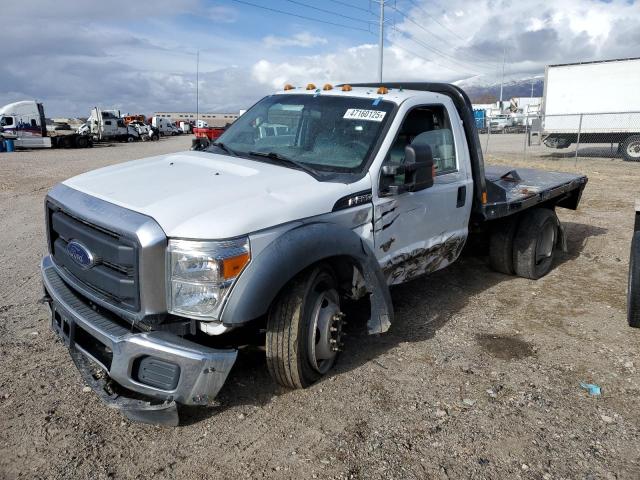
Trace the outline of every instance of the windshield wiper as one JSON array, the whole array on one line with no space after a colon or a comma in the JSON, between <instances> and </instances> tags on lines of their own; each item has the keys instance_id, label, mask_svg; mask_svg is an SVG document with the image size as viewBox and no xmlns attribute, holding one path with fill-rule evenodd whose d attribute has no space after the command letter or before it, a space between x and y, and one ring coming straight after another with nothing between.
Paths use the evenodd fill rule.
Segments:
<instances>
[{"instance_id":1,"label":"windshield wiper","mask_svg":"<svg viewBox=\"0 0 640 480\"><path fill-rule=\"evenodd\" d=\"M265 157L278 162L283 165L287 165L294 168L299 169L307 173L316 178L318 174L318 172L312 168L302 163L285 156L276 152L269 152L251 151L247 154L254 156Z\"/></svg>"},{"instance_id":2,"label":"windshield wiper","mask_svg":"<svg viewBox=\"0 0 640 480\"><path fill-rule=\"evenodd\" d=\"M220 142L213 142L211 145L215 146L221 149L227 153L233 156L238 156L237 153L225 145L224 143Z\"/></svg>"}]
</instances>

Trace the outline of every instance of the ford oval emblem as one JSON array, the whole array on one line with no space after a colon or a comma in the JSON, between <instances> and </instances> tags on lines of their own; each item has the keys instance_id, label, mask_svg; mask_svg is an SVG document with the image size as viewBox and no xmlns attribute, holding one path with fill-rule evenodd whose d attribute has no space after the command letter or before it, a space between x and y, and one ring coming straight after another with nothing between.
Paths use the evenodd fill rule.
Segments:
<instances>
[{"instance_id":1,"label":"ford oval emblem","mask_svg":"<svg viewBox=\"0 0 640 480\"><path fill-rule=\"evenodd\" d=\"M93 255L90 250L81 243L75 240L72 240L67 243L66 250L68 254L78 265L84 269L89 269L95 265L95 260Z\"/></svg>"}]
</instances>

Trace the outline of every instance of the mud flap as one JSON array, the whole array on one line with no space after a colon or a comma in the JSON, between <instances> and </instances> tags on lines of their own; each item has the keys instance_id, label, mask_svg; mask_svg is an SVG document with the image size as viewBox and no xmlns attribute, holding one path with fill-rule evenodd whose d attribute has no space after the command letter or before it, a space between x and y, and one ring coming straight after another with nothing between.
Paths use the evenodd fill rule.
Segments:
<instances>
[{"instance_id":1,"label":"mud flap","mask_svg":"<svg viewBox=\"0 0 640 480\"><path fill-rule=\"evenodd\" d=\"M128 418L133 421L155 425L174 426L179 425L179 418L176 402L171 399L155 402L128 397L119 394L110 389L107 373L98 368L93 366L87 358L75 349L70 349L70 355L86 383L98 396L107 407L119 410Z\"/></svg>"},{"instance_id":2,"label":"mud flap","mask_svg":"<svg viewBox=\"0 0 640 480\"><path fill-rule=\"evenodd\" d=\"M362 246L365 253L365 260L362 273L370 295L371 311L371 317L367 323L368 334L381 334L389 331L394 314L392 301L388 286L384 274L380 268L372 252L368 251L366 244L362 241Z\"/></svg>"},{"instance_id":3,"label":"mud flap","mask_svg":"<svg viewBox=\"0 0 640 480\"><path fill-rule=\"evenodd\" d=\"M556 219L558 230L558 237L557 246L563 253L567 253L568 251L567 238L565 229L563 225L560 221L556 215Z\"/></svg>"}]
</instances>

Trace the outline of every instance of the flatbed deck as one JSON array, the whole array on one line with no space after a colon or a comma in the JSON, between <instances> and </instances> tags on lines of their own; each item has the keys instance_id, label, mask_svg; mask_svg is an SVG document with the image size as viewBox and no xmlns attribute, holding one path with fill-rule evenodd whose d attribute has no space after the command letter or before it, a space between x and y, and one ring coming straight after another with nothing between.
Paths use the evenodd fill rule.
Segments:
<instances>
[{"instance_id":1,"label":"flatbed deck","mask_svg":"<svg viewBox=\"0 0 640 480\"><path fill-rule=\"evenodd\" d=\"M553 204L561 207L576 210L583 190L587 182L587 176L561 172L556 172L526 168L514 168L506 166L485 166L485 174L487 189L487 201L483 209L486 220L493 220L513 214L525 209L552 201Z\"/></svg>"}]
</instances>

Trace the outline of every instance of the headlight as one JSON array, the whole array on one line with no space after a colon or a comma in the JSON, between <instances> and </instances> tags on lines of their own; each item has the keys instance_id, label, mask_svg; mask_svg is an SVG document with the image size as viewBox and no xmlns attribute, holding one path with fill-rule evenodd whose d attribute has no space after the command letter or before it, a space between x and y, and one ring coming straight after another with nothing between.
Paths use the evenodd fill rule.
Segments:
<instances>
[{"instance_id":1,"label":"headlight","mask_svg":"<svg viewBox=\"0 0 640 480\"><path fill-rule=\"evenodd\" d=\"M248 237L236 240L216 242L210 241L169 240L167 255L167 301L169 313L204 320L216 320L233 283L250 261L250 247Z\"/></svg>"}]
</instances>

